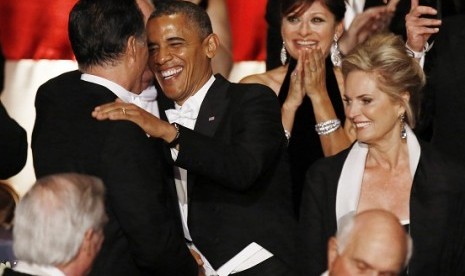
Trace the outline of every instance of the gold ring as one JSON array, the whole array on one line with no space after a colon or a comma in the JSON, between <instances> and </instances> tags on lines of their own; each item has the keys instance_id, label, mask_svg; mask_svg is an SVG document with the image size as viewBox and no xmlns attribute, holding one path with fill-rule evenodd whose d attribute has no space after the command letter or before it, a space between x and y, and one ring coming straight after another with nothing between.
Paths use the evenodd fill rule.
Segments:
<instances>
[{"instance_id":1,"label":"gold ring","mask_svg":"<svg viewBox=\"0 0 465 276\"><path fill-rule=\"evenodd\" d=\"M123 106L122 111L123 115L126 115L126 108L124 107Z\"/></svg>"}]
</instances>

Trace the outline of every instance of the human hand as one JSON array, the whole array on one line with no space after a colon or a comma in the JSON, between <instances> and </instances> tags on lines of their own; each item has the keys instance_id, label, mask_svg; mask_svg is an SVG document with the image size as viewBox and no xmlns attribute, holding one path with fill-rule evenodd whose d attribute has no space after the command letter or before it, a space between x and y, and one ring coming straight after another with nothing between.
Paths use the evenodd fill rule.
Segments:
<instances>
[{"instance_id":1,"label":"human hand","mask_svg":"<svg viewBox=\"0 0 465 276\"><path fill-rule=\"evenodd\" d=\"M302 103L303 99L305 95L302 85L303 62L303 54L304 56L303 50L301 50L298 57L297 62L296 68L294 70L291 74L290 79L289 91L284 104L288 109L296 110Z\"/></svg>"},{"instance_id":2,"label":"human hand","mask_svg":"<svg viewBox=\"0 0 465 276\"><path fill-rule=\"evenodd\" d=\"M190 252L196 261L199 268L199 276L205 276L205 269L203 267L204 263L199 253L193 249L191 248L190 247Z\"/></svg>"},{"instance_id":3,"label":"human hand","mask_svg":"<svg viewBox=\"0 0 465 276\"><path fill-rule=\"evenodd\" d=\"M396 6L399 0L391 0L387 5L383 6L372 7L357 15L355 17L351 24L345 33L343 34L338 43L342 53L347 54L357 45L363 42L371 35L378 32L386 30L388 28L395 11L396 10Z\"/></svg>"},{"instance_id":4,"label":"human hand","mask_svg":"<svg viewBox=\"0 0 465 276\"><path fill-rule=\"evenodd\" d=\"M126 120L134 122L144 130L148 134L153 137L161 138L168 142L172 141L176 135L177 132L174 126L170 125L169 123L159 119L152 114L133 104L123 102L119 98L115 102L109 103L96 107L92 113L92 116L98 120Z\"/></svg>"},{"instance_id":5,"label":"human hand","mask_svg":"<svg viewBox=\"0 0 465 276\"><path fill-rule=\"evenodd\" d=\"M316 49L311 49L305 50L303 56L304 60L303 67L303 87L306 95L312 99L321 95L321 93L327 93L326 86L326 74L325 59L322 52L321 48L317 47Z\"/></svg>"},{"instance_id":6,"label":"human hand","mask_svg":"<svg viewBox=\"0 0 465 276\"><path fill-rule=\"evenodd\" d=\"M439 26L441 25L442 21L438 19L425 18L420 16L429 15L435 15L438 13L434 8L426 6L419 6L419 0L411 0L411 7L410 11L406 16L407 45L411 49L418 52L421 52L426 43L432 34L439 32Z\"/></svg>"},{"instance_id":7,"label":"human hand","mask_svg":"<svg viewBox=\"0 0 465 276\"><path fill-rule=\"evenodd\" d=\"M6 261L8 262L2 263L4 262L0 262L0 275L3 275L3 272L5 268L11 268L11 266L10 262Z\"/></svg>"}]
</instances>

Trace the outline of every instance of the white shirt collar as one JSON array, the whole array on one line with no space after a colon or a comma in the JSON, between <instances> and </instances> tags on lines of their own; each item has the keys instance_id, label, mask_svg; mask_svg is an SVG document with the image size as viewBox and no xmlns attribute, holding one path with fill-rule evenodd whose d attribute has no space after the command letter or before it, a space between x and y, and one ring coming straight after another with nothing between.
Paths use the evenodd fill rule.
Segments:
<instances>
[{"instance_id":1,"label":"white shirt collar","mask_svg":"<svg viewBox=\"0 0 465 276\"><path fill-rule=\"evenodd\" d=\"M81 80L97 84L103 86L107 88L111 91L119 98L125 102L130 102L131 100L132 93L124 88L118 84L107 79L94 75L89 74L84 72L81 76Z\"/></svg>"},{"instance_id":2,"label":"white shirt collar","mask_svg":"<svg viewBox=\"0 0 465 276\"><path fill-rule=\"evenodd\" d=\"M184 105L190 106L192 110L194 110L198 116L199 110L200 112L200 107L208 91L212 85L215 80L215 78L213 74L208 81L193 95L186 100L183 104L182 106L181 106L176 103L175 102L175 106L176 110L181 110Z\"/></svg>"},{"instance_id":3,"label":"white shirt collar","mask_svg":"<svg viewBox=\"0 0 465 276\"><path fill-rule=\"evenodd\" d=\"M121 86L120 85L109 80L101 77L85 73L81 75L81 80L101 85L107 88L115 94L119 98L125 102L132 103L142 108L156 116L159 117L159 112L157 100L157 91L154 85L150 86L144 90L139 94L132 93Z\"/></svg>"},{"instance_id":4,"label":"white shirt collar","mask_svg":"<svg viewBox=\"0 0 465 276\"><path fill-rule=\"evenodd\" d=\"M355 214L357 209L365 166L366 158L368 151L368 145L357 141L353 146L345 160L338 184L336 198L336 216L338 227L339 229L340 219L349 214ZM407 126L405 126L407 133L407 145L409 157L410 172L413 180L419 162L421 150L418 140L411 129Z\"/></svg>"},{"instance_id":5,"label":"white shirt collar","mask_svg":"<svg viewBox=\"0 0 465 276\"><path fill-rule=\"evenodd\" d=\"M57 268L53 266L50 266L33 264L26 262L22 261L18 261L14 268L15 271L33 275L42 276L65 276L65 275L62 271Z\"/></svg>"}]
</instances>

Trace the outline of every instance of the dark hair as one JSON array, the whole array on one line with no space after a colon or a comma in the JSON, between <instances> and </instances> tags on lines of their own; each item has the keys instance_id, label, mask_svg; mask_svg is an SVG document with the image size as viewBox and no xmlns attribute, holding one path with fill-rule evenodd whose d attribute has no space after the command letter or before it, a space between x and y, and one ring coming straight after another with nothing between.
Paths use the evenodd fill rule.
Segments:
<instances>
[{"instance_id":1,"label":"dark hair","mask_svg":"<svg viewBox=\"0 0 465 276\"><path fill-rule=\"evenodd\" d=\"M155 6L155 10L152 14L149 19L158 18L158 17L176 14L181 14L185 15L188 21L197 27L201 40L205 39L209 35L213 33L212 25L209 17L205 10L197 5L190 2L180 1L158 1Z\"/></svg>"},{"instance_id":2,"label":"dark hair","mask_svg":"<svg viewBox=\"0 0 465 276\"><path fill-rule=\"evenodd\" d=\"M116 62L124 52L127 46L127 41L130 36L134 36L139 40L145 41L145 24L143 16L135 0L80 0L75 5L71 11L69 17L68 31L72 48L80 67L84 69L90 66L97 65L112 64Z\"/></svg>"},{"instance_id":3,"label":"dark hair","mask_svg":"<svg viewBox=\"0 0 465 276\"><path fill-rule=\"evenodd\" d=\"M306 11L312 4L319 0L281 0L281 16L284 17L292 13L297 13L295 14L300 15ZM346 12L345 0L320 0L324 6L326 6L335 17L336 22L340 22L344 18L345 10Z\"/></svg>"}]
</instances>

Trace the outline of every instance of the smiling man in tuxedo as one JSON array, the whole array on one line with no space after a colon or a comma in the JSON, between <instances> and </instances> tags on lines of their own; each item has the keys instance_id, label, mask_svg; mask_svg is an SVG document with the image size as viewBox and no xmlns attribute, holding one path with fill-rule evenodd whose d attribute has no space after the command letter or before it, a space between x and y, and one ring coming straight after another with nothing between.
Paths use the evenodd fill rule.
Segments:
<instances>
[{"instance_id":1,"label":"smiling man in tuxedo","mask_svg":"<svg viewBox=\"0 0 465 276\"><path fill-rule=\"evenodd\" d=\"M211 61L219 45L218 37L213 33L208 15L202 9L191 3L179 1L171 1L157 5L147 24L149 55L149 65L164 93L159 99L162 121L131 104L118 102L97 107L93 114L97 119L128 120L138 123L150 136L164 139L168 159L174 166L174 173L170 170L168 176L173 192L177 195L184 235L191 249L200 252L207 275L294 275L294 250L293 237L295 222L293 213L289 170L286 153L286 140L281 122L280 108L276 96L268 87L256 84L239 84L231 83L221 76L212 74Z\"/></svg>"}]
</instances>

